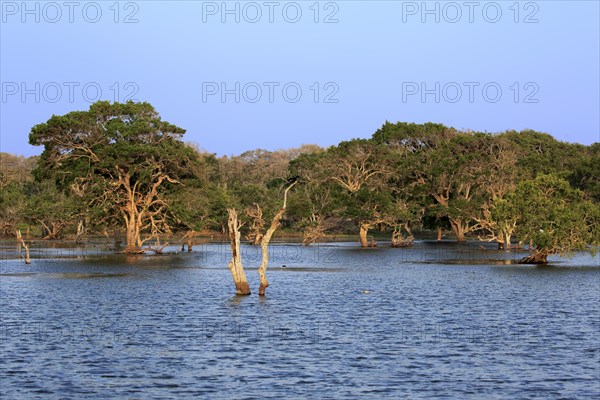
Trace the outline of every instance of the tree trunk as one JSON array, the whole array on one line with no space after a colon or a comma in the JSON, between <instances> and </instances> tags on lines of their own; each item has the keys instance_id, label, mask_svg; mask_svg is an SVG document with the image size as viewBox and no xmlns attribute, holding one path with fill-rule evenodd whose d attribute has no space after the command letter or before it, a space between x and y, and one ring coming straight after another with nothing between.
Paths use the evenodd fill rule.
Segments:
<instances>
[{"instance_id":1,"label":"tree trunk","mask_svg":"<svg viewBox=\"0 0 600 400\"><path fill-rule=\"evenodd\" d=\"M414 239L407 224L405 225L405 229L408 235L409 236L404 236L400 227L395 226L392 234L391 247L395 248L412 246Z\"/></svg>"},{"instance_id":2,"label":"tree trunk","mask_svg":"<svg viewBox=\"0 0 600 400\"><path fill-rule=\"evenodd\" d=\"M145 252L142 248L142 244L140 229L141 231L141 225L139 222L141 219L134 210L130 210L128 217L126 220L126 247L124 252L128 254L140 254Z\"/></svg>"},{"instance_id":3,"label":"tree trunk","mask_svg":"<svg viewBox=\"0 0 600 400\"><path fill-rule=\"evenodd\" d=\"M285 208L281 208L278 212L273 219L270 227L264 236L261 236L261 244L262 259L261 264L258 270L260 281L259 296L264 296L266 289L269 285L268 281L266 277L266 270L268 265L269 259L269 244L273 234L277 228L282 217L285 211Z\"/></svg>"},{"instance_id":4,"label":"tree trunk","mask_svg":"<svg viewBox=\"0 0 600 400\"><path fill-rule=\"evenodd\" d=\"M518 262L521 264L547 264L547 260L548 252L543 249L536 249L533 254L523 258Z\"/></svg>"},{"instance_id":5,"label":"tree trunk","mask_svg":"<svg viewBox=\"0 0 600 400\"><path fill-rule=\"evenodd\" d=\"M240 226L238 219L237 211L234 209L228 209L228 224L231 247L232 258L228 266L231 272L236 288L236 293L239 295L250 295L251 293L249 285L242 264L240 248L240 241L241 235L239 230Z\"/></svg>"},{"instance_id":6,"label":"tree trunk","mask_svg":"<svg viewBox=\"0 0 600 400\"><path fill-rule=\"evenodd\" d=\"M464 228L462 222L463 221L451 219L450 220L451 227L455 235L458 242L466 242Z\"/></svg>"},{"instance_id":7,"label":"tree trunk","mask_svg":"<svg viewBox=\"0 0 600 400\"><path fill-rule=\"evenodd\" d=\"M370 224L365 223L361 223L360 226L360 233L359 231L361 247L366 248L366 247L370 247L367 236L370 228Z\"/></svg>"},{"instance_id":8,"label":"tree trunk","mask_svg":"<svg viewBox=\"0 0 600 400\"><path fill-rule=\"evenodd\" d=\"M505 232L503 236L504 236L504 240L505 248L506 250L510 250L512 248L511 241L511 234Z\"/></svg>"},{"instance_id":9,"label":"tree trunk","mask_svg":"<svg viewBox=\"0 0 600 400\"><path fill-rule=\"evenodd\" d=\"M19 254L23 259L26 264L30 264L30 260L29 247L25 241L23 240L22 235L20 230L16 230L17 246L17 251ZM21 248L25 248L25 255L22 254Z\"/></svg>"},{"instance_id":10,"label":"tree trunk","mask_svg":"<svg viewBox=\"0 0 600 400\"><path fill-rule=\"evenodd\" d=\"M498 246L498 250L504 250L506 247L506 243L504 238L504 234L502 231L494 235L495 240L496 239Z\"/></svg>"},{"instance_id":11,"label":"tree trunk","mask_svg":"<svg viewBox=\"0 0 600 400\"><path fill-rule=\"evenodd\" d=\"M76 244L80 244L82 243L81 238L84 232L84 221L83 219L78 222L76 237L76 241L75 239Z\"/></svg>"},{"instance_id":12,"label":"tree trunk","mask_svg":"<svg viewBox=\"0 0 600 400\"><path fill-rule=\"evenodd\" d=\"M441 226L438 227L437 236L437 240L438 242L442 240L443 231Z\"/></svg>"},{"instance_id":13,"label":"tree trunk","mask_svg":"<svg viewBox=\"0 0 600 400\"><path fill-rule=\"evenodd\" d=\"M193 248L193 244L194 239L198 234L199 233L194 230L190 230L182 237L181 241L182 243L181 252L185 251L185 244L183 243L183 239L187 238L187 242L188 252L192 252Z\"/></svg>"},{"instance_id":14,"label":"tree trunk","mask_svg":"<svg viewBox=\"0 0 600 400\"><path fill-rule=\"evenodd\" d=\"M138 244L139 240L139 232L137 232L134 226L130 227L127 227L126 232L126 247L124 252L130 254L138 254L143 252L141 248Z\"/></svg>"},{"instance_id":15,"label":"tree trunk","mask_svg":"<svg viewBox=\"0 0 600 400\"><path fill-rule=\"evenodd\" d=\"M281 219L282 219L287 207L287 197L288 191L298 182L294 182L284 191L284 199L282 208L277 213L274 217L269 228L265 234L261 236L261 245L262 259L261 264L258 270L260 281L259 296L264 296L266 288L269 286L266 276L266 271L269 260L269 244L272 237L278 226Z\"/></svg>"}]
</instances>

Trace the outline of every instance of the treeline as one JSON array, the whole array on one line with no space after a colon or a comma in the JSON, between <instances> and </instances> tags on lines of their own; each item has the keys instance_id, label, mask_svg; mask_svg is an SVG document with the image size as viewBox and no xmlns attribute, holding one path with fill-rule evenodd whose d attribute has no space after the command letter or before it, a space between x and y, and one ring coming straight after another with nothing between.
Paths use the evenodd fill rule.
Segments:
<instances>
[{"instance_id":1,"label":"treeline","mask_svg":"<svg viewBox=\"0 0 600 400\"><path fill-rule=\"evenodd\" d=\"M35 225L44 239L59 239L69 232L79 240L86 234L122 231L127 238L127 252L139 252L163 234L180 234L191 238L203 231L227 232L228 209L239 210L242 234L252 243L260 243L266 227L280 209L283 192L295 181L281 225L286 229L302 233L305 245L315 242L332 232L357 233L363 246L375 246L372 231L388 232L394 246L410 246L414 228L453 232L459 242L469 236L497 243L502 249L523 243L536 250L527 261L544 263L548 254L564 254L574 250L594 250L600 243L600 142L589 146L557 141L550 135L529 130L496 133L461 131L438 124L386 123L368 139L354 139L325 149L314 145L279 151L252 150L237 156L219 158L183 141L185 130L163 120L149 103L119 103L97 102L86 111L75 111L32 127L29 144L45 147L41 156L28 159L2 154L0 209L0 228L2 235L15 235L15 230Z\"/></svg>"}]
</instances>

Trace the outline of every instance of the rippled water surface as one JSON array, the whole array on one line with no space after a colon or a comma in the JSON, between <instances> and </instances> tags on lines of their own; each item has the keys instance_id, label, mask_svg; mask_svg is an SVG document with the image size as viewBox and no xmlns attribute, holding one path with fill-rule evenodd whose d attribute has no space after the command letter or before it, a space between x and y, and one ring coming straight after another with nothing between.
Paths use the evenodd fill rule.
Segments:
<instances>
[{"instance_id":1,"label":"rippled water surface","mask_svg":"<svg viewBox=\"0 0 600 400\"><path fill-rule=\"evenodd\" d=\"M474 243L463 245L420 242L410 249L360 249L347 242L307 248L296 245L274 245L268 274L270 285L265 296L236 297L227 264L227 246L217 244L198 246L194 252L160 256L151 255L131 257L60 250L32 252L34 259L29 267L19 260L3 259L0 270L0 397L8 399L31 398L132 398L376 398L600 398L600 258L580 255L568 260L555 259L549 267L523 266L511 262L523 254L498 252ZM258 249L244 247L244 260L251 287L258 291Z\"/></svg>"}]
</instances>

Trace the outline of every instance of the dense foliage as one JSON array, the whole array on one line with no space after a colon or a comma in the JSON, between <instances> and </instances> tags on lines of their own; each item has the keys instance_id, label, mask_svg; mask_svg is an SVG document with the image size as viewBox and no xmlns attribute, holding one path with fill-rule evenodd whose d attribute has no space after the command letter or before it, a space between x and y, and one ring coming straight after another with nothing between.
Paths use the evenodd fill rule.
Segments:
<instances>
[{"instance_id":1,"label":"dense foliage","mask_svg":"<svg viewBox=\"0 0 600 400\"><path fill-rule=\"evenodd\" d=\"M15 229L29 226L42 237L53 240L84 231L88 233L126 232L129 252L143 251L144 242L165 233L197 234L224 233L227 226L227 207L240 209L246 239L256 243L263 228L280 207L281 195L293 176L300 181L290 197L288 210L282 224L289 231L303 233L306 245L334 233L359 233L363 247L376 244L371 232L388 232L396 244L410 244L413 229L451 231L459 242L469 237L498 242L500 249L521 243L533 246L545 261L545 255L593 249L600 244L600 142L590 146L561 142L546 134L530 130L495 133L460 131L440 124L386 123L368 139L353 139L325 149L311 144L291 150L269 151L258 149L235 156L219 158L183 141L184 130L163 120L149 103L94 103L90 109L53 117L30 130L30 144L45 146L42 155L28 160L2 153L0 180L0 234L11 235Z\"/></svg>"}]
</instances>

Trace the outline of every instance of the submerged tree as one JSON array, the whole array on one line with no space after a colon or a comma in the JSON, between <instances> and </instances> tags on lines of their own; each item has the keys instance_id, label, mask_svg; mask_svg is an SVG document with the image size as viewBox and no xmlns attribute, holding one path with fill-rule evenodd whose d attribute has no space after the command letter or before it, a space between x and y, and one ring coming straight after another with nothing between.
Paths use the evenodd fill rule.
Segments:
<instances>
[{"instance_id":1,"label":"submerged tree","mask_svg":"<svg viewBox=\"0 0 600 400\"><path fill-rule=\"evenodd\" d=\"M72 183L84 188L93 212L104 220L118 220L125 225L127 242L125 253L143 253L144 231L154 235L170 230L166 216L167 205L163 195L166 186L177 184L197 161L197 154L180 140L185 130L160 119L159 115L150 104L128 102L124 104L101 101L91 105L89 111L75 111L62 116L52 116L47 122L33 127L29 137L30 145L43 145L44 149L36 173L38 179L53 179L65 191Z\"/></svg>"},{"instance_id":2,"label":"submerged tree","mask_svg":"<svg viewBox=\"0 0 600 400\"><path fill-rule=\"evenodd\" d=\"M228 208L228 223L232 257L229 264L229 268L232 274L238 295L249 295L251 292L243 268L240 249L241 241L241 236L240 229L244 224L239 220L237 212L235 208ZM264 234L259 229L260 238L259 243L261 247L262 260L258 270L260 282L259 295L264 297L266 289L269 285L266 275L266 272L269 260L269 245L273 235L278 227L283 216L287 208L287 198L288 192L298 183L295 179L284 191L283 200L283 204L280 209L276 212L268 229Z\"/></svg>"},{"instance_id":3,"label":"submerged tree","mask_svg":"<svg viewBox=\"0 0 600 400\"><path fill-rule=\"evenodd\" d=\"M270 226L260 240L262 259L261 264L258 270L260 280L259 295L264 296L266 288L270 285L266 277L266 272L269 260L269 246L271 238L278 227L287 207L287 196L290 189L299 182L295 180L285 189L284 194L283 205L277 212L273 218Z\"/></svg>"},{"instance_id":4,"label":"submerged tree","mask_svg":"<svg viewBox=\"0 0 600 400\"><path fill-rule=\"evenodd\" d=\"M600 205L585 199L582 191L572 188L568 182L554 175L540 175L535 179L522 182L517 186L516 190L507 196L505 207L518 217L516 232L522 241L531 241L534 246L533 253L529 256L522 259L520 263L547 263L547 256L554 254L564 255L574 251L589 251L594 252L596 246L600 245Z\"/></svg>"},{"instance_id":5,"label":"submerged tree","mask_svg":"<svg viewBox=\"0 0 600 400\"><path fill-rule=\"evenodd\" d=\"M281 222L296 231L304 231L304 244L315 243L327 233L358 233L362 246L376 246L371 231L391 232L393 246L411 245L413 227L438 229L438 241L442 236L442 228L452 229L458 241L465 241L468 233L475 233L480 240L497 241L499 248L510 248L510 240L533 241L536 251L528 261L545 261L548 254L561 254L596 244L597 205L600 198L600 144L586 146L561 142L546 134L528 130L493 134L456 130L440 124L385 123L370 139L355 139L324 149L309 145L298 149L271 151L258 149L230 157L220 157L197 150L181 141L184 130L162 120L149 103L120 103L97 102L85 110L54 117L30 130L30 143L46 147L38 160L0 155L0 231L12 235L23 223L41 225L44 237L57 238L77 230L78 241L85 231L116 232L123 227L127 237L126 253L144 252L144 243L172 230L184 233L191 251L193 238L208 230L239 233L253 244L267 248L271 237ZM282 214L280 199L287 176L300 176L303 183ZM265 274L268 252L261 270L261 292L268 286ZM37 161L36 182L30 182L30 169ZM27 167L26 174L15 173L14 165ZM237 211L234 225L228 220L234 207Z\"/></svg>"},{"instance_id":6,"label":"submerged tree","mask_svg":"<svg viewBox=\"0 0 600 400\"><path fill-rule=\"evenodd\" d=\"M239 221L237 212L233 207L228 210L228 226L232 257L228 265L232 275L236 289L236 293L239 295L250 295L251 291L244 271L241 256L241 252L240 248L241 242L241 236L240 229L243 224Z\"/></svg>"}]
</instances>

